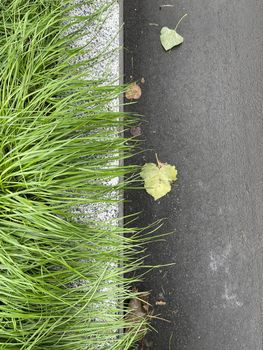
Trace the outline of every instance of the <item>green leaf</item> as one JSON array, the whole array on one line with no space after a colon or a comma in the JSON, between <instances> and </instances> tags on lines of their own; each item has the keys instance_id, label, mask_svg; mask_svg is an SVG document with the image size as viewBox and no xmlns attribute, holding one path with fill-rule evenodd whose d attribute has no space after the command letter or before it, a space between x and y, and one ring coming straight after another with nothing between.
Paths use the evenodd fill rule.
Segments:
<instances>
[{"instance_id":1,"label":"green leaf","mask_svg":"<svg viewBox=\"0 0 263 350\"><path fill-rule=\"evenodd\" d=\"M177 29L182 20L188 15L186 13L185 15L181 17L176 26L175 29L171 29L167 27L163 27L161 30L160 39L162 45L167 52L169 50L176 46L181 45L179 44L183 43L184 39L182 36L177 33Z\"/></svg>"},{"instance_id":2,"label":"green leaf","mask_svg":"<svg viewBox=\"0 0 263 350\"><path fill-rule=\"evenodd\" d=\"M167 51L171 49L176 46L181 45L179 44L183 43L184 39L182 36L177 33L175 29L169 29L168 27L164 27L161 29L161 33L160 37L161 43L165 50Z\"/></svg>"},{"instance_id":3,"label":"green leaf","mask_svg":"<svg viewBox=\"0 0 263 350\"><path fill-rule=\"evenodd\" d=\"M162 163L157 160L157 165L153 163L147 163L143 166L140 174L144 181L144 187L147 193L148 193L156 200L164 196L171 191L171 182L176 181L177 175L177 171L175 167L171 165Z\"/></svg>"}]
</instances>

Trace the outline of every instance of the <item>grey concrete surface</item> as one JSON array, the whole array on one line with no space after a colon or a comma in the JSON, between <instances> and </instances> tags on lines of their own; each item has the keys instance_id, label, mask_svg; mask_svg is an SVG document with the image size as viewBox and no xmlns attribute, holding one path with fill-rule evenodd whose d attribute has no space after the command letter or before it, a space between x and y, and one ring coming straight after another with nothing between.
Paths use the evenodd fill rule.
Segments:
<instances>
[{"instance_id":1,"label":"grey concrete surface","mask_svg":"<svg viewBox=\"0 0 263 350\"><path fill-rule=\"evenodd\" d=\"M262 280L263 216L263 44L263 2L259 0L168 0L124 0L125 37L125 63L126 81L145 79L142 89L142 97L137 104L126 107L126 111L135 111L144 115L142 125L144 147L151 150L134 158L139 165L154 160L154 152L158 153L160 160L178 166L179 179L171 193L156 203L143 191L127 194L126 214L136 211L145 210L137 223L142 226L160 218L167 218L161 232L176 231L165 240L148 246L147 253L152 255L145 261L150 264L163 264L175 262L174 266L156 269L148 274L143 288L152 290L151 301L157 314L170 322L154 320L153 324L159 333L151 332L146 338L144 349L169 350L262 350ZM167 53L160 47L159 34L161 26L174 27L184 13L189 13L177 31L186 38L183 45ZM159 298L165 299L166 305L156 307L155 303ZM164 4L169 4L175 7L158 7Z\"/></svg>"}]
</instances>

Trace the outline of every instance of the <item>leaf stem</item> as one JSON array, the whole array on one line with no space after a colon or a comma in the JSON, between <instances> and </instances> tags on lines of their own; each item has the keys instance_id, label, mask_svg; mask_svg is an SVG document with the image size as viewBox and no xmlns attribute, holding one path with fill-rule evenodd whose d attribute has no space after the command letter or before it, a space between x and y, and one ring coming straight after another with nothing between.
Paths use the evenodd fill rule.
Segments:
<instances>
[{"instance_id":1,"label":"leaf stem","mask_svg":"<svg viewBox=\"0 0 263 350\"><path fill-rule=\"evenodd\" d=\"M155 155L158 167L161 168L163 164L163 163L160 162L158 156L156 152Z\"/></svg>"},{"instance_id":2,"label":"leaf stem","mask_svg":"<svg viewBox=\"0 0 263 350\"><path fill-rule=\"evenodd\" d=\"M188 14L185 14L185 16L184 14L178 22L175 28L175 32L176 31L179 25L182 21Z\"/></svg>"}]
</instances>

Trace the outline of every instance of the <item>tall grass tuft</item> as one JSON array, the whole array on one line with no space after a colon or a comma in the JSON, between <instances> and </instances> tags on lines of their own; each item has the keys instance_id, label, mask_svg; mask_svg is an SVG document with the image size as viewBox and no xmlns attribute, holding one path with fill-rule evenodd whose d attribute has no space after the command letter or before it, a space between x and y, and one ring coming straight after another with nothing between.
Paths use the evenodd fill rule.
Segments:
<instances>
[{"instance_id":1,"label":"tall grass tuft","mask_svg":"<svg viewBox=\"0 0 263 350\"><path fill-rule=\"evenodd\" d=\"M73 207L89 204L118 202L117 192L125 187L125 183L115 180L124 178L133 168L120 165L119 161L128 155L131 149L119 131L133 123L128 117L108 108L109 102L118 97L121 88L113 84L105 84L104 80L88 78L93 68L94 58L81 61L77 59L87 48L74 46L74 42L81 37L83 29L99 19L104 10L103 6L85 16L69 16L74 6L70 0L2 0L0 6L0 218L0 350L56 350L129 349L145 330L146 321L123 316L125 300L135 296L129 287L132 280L124 279L124 274L134 270L141 265L141 260L136 258L135 247L141 245L142 241L137 234L124 235L126 229L113 222L101 222L94 216L83 223ZM78 6L93 1L80 1ZM103 59L103 55L95 59Z\"/></svg>"}]
</instances>

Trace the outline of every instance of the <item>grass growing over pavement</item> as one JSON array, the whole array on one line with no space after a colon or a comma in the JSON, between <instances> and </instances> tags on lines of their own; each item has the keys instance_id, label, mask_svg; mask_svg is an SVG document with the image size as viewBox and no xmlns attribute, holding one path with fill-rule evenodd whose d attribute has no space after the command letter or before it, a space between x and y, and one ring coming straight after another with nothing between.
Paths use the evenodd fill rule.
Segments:
<instances>
[{"instance_id":1,"label":"grass growing over pavement","mask_svg":"<svg viewBox=\"0 0 263 350\"><path fill-rule=\"evenodd\" d=\"M134 270L142 263L136 260L135 247L143 243L138 235L124 235L125 229L115 223L101 223L94 218L83 223L72 212L72 207L88 203L109 203L117 198L110 195L123 188L123 183L109 180L123 177L133 169L119 165L118 161L132 150L118 131L132 122L129 118L108 110L108 103L119 95L121 88L101 81L88 78L93 66L93 59L80 61L76 59L85 48L76 48L73 44L82 34L82 28L91 25L105 9L101 8L87 16L69 17L69 12L72 2L64 0L2 0L0 6L0 205L0 350L38 350L127 349L144 333L146 321L123 316L125 300L135 295L129 287L132 280L124 279L124 274ZM122 333L125 328L130 331Z\"/></svg>"}]
</instances>

